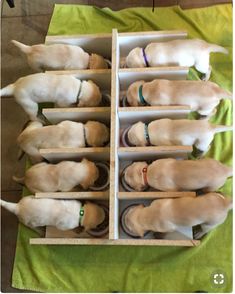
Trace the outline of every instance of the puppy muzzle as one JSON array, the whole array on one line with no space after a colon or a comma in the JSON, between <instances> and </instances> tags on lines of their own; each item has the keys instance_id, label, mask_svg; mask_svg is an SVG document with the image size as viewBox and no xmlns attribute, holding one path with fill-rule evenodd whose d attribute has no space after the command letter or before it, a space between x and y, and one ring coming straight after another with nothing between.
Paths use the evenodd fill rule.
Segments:
<instances>
[{"instance_id":1,"label":"puppy muzzle","mask_svg":"<svg viewBox=\"0 0 235 294\"><path fill-rule=\"evenodd\" d=\"M109 210L107 206L99 203L98 205L102 207L104 211L105 215L104 221L100 224L94 229L88 230L87 233L93 237L99 238L107 234L109 230Z\"/></svg>"},{"instance_id":2,"label":"puppy muzzle","mask_svg":"<svg viewBox=\"0 0 235 294\"><path fill-rule=\"evenodd\" d=\"M122 212L120 218L120 223L121 227L125 234L126 234L132 238L141 238L140 236L131 231L130 230L127 226L126 223L126 218L130 210L131 209L141 204L142 203L137 203L139 204L132 204L126 207ZM144 235L144 237L150 232L148 231L146 231Z\"/></svg>"},{"instance_id":3,"label":"puppy muzzle","mask_svg":"<svg viewBox=\"0 0 235 294\"><path fill-rule=\"evenodd\" d=\"M90 187L91 190L96 191L100 191L104 190L109 186L110 178L110 173L108 164L99 162L98 162L94 164L96 165L96 166L99 170L99 177L96 181L93 186Z\"/></svg>"}]
</instances>

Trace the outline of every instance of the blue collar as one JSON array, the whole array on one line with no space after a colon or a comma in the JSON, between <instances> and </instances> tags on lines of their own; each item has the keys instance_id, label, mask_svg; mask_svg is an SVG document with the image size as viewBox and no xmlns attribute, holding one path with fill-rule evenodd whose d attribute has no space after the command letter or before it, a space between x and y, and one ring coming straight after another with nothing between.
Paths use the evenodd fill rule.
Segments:
<instances>
[{"instance_id":1,"label":"blue collar","mask_svg":"<svg viewBox=\"0 0 235 294\"><path fill-rule=\"evenodd\" d=\"M149 65L145 51L144 47L143 49L142 47L142 52L144 59L146 67L149 67Z\"/></svg>"},{"instance_id":2,"label":"blue collar","mask_svg":"<svg viewBox=\"0 0 235 294\"><path fill-rule=\"evenodd\" d=\"M143 86L142 84L139 88L139 99L141 104L144 105L148 105L148 104L143 96Z\"/></svg>"}]
</instances>

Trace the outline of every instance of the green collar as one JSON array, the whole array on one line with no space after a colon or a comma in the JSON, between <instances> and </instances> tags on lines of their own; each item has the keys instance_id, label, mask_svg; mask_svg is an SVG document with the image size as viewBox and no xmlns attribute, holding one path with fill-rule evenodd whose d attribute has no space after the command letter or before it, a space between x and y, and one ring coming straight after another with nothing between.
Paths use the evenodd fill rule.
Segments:
<instances>
[{"instance_id":1,"label":"green collar","mask_svg":"<svg viewBox=\"0 0 235 294\"><path fill-rule=\"evenodd\" d=\"M81 225L82 219L84 215L84 206L81 206L79 213L79 225Z\"/></svg>"},{"instance_id":2,"label":"green collar","mask_svg":"<svg viewBox=\"0 0 235 294\"><path fill-rule=\"evenodd\" d=\"M78 91L77 98L77 104L79 104L79 101L82 88L82 80Z\"/></svg>"},{"instance_id":3,"label":"green collar","mask_svg":"<svg viewBox=\"0 0 235 294\"><path fill-rule=\"evenodd\" d=\"M142 84L139 88L139 99L141 104L144 105L148 105L148 104L143 96L143 86Z\"/></svg>"}]
</instances>

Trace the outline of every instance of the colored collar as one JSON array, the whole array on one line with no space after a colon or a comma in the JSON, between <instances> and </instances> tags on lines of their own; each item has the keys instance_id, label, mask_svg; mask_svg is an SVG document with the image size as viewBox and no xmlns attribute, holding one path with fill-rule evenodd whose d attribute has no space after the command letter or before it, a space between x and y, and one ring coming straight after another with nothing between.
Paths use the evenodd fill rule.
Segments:
<instances>
[{"instance_id":1,"label":"colored collar","mask_svg":"<svg viewBox=\"0 0 235 294\"><path fill-rule=\"evenodd\" d=\"M146 124L144 124L144 130L145 138L147 142L148 147L150 145L151 145L149 134L148 129L148 125Z\"/></svg>"},{"instance_id":2,"label":"colored collar","mask_svg":"<svg viewBox=\"0 0 235 294\"><path fill-rule=\"evenodd\" d=\"M86 139L86 131L85 126L83 126L83 130L84 138L85 147L89 146Z\"/></svg>"},{"instance_id":3,"label":"colored collar","mask_svg":"<svg viewBox=\"0 0 235 294\"><path fill-rule=\"evenodd\" d=\"M77 98L77 104L79 104L79 101L82 88L82 81L81 83L78 91Z\"/></svg>"},{"instance_id":4,"label":"colored collar","mask_svg":"<svg viewBox=\"0 0 235 294\"><path fill-rule=\"evenodd\" d=\"M141 104L144 105L148 105L148 104L143 96L143 86L142 84L139 88L139 99Z\"/></svg>"},{"instance_id":5,"label":"colored collar","mask_svg":"<svg viewBox=\"0 0 235 294\"><path fill-rule=\"evenodd\" d=\"M83 216L84 216L84 206L81 206L79 213L79 225L81 225Z\"/></svg>"},{"instance_id":6,"label":"colored collar","mask_svg":"<svg viewBox=\"0 0 235 294\"><path fill-rule=\"evenodd\" d=\"M149 67L149 65L145 51L144 47L143 49L142 47L142 52L145 63L145 66L148 67Z\"/></svg>"},{"instance_id":7,"label":"colored collar","mask_svg":"<svg viewBox=\"0 0 235 294\"><path fill-rule=\"evenodd\" d=\"M147 176L147 169L148 167L147 166L142 169L143 178L145 186L150 186L148 185Z\"/></svg>"}]
</instances>

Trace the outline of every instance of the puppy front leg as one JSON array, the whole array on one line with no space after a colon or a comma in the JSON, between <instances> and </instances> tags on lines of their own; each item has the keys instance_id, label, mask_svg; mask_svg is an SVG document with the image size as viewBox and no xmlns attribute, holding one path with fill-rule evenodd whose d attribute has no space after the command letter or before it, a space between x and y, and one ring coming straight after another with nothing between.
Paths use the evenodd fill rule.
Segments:
<instances>
[{"instance_id":1,"label":"puppy front leg","mask_svg":"<svg viewBox=\"0 0 235 294\"><path fill-rule=\"evenodd\" d=\"M208 81L210 78L212 70L212 68L210 65L208 70L209 71L207 71L202 79L204 81Z\"/></svg>"}]
</instances>

